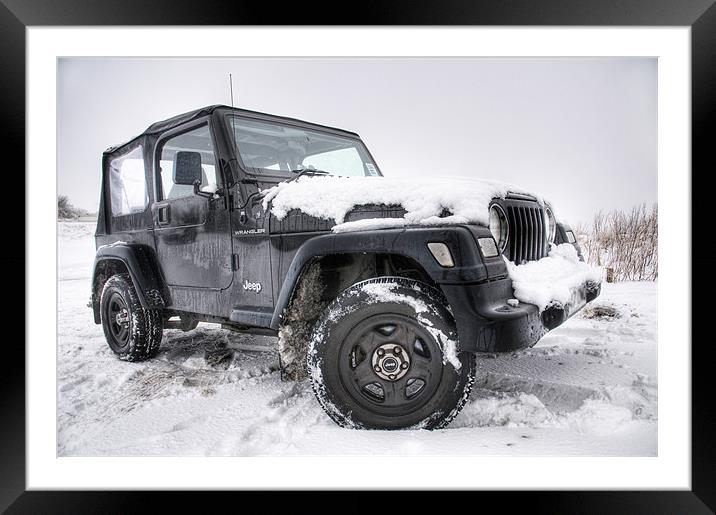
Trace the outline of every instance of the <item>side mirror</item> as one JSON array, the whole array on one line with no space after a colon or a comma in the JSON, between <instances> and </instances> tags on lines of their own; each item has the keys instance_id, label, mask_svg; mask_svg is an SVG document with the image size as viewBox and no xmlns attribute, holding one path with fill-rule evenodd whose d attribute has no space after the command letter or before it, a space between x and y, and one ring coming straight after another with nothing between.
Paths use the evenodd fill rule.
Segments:
<instances>
[{"instance_id":1,"label":"side mirror","mask_svg":"<svg viewBox=\"0 0 716 515\"><path fill-rule=\"evenodd\" d=\"M184 151L180 151L176 153L173 164L173 182L178 185L184 185L193 186L197 181L201 185L202 179L201 154L198 152Z\"/></svg>"}]
</instances>

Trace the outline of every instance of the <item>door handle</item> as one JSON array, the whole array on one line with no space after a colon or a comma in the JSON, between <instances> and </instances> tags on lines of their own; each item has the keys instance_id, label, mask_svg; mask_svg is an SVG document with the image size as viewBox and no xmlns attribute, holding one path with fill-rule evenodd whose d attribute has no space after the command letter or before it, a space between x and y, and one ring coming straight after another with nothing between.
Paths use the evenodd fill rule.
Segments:
<instances>
[{"instance_id":1,"label":"door handle","mask_svg":"<svg viewBox=\"0 0 716 515\"><path fill-rule=\"evenodd\" d=\"M169 205L163 205L157 208L157 217L159 225L165 225L169 224L170 218Z\"/></svg>"}]
</instances>

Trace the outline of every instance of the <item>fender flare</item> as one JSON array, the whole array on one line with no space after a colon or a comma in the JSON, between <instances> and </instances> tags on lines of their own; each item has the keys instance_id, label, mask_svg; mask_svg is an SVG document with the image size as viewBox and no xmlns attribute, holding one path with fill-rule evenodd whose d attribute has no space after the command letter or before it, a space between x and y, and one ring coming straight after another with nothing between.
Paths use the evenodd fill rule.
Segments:
<instances>
[{"instance_id":1,"label":"fender flare","mask_svg":"<svg viewBox=\"0 0 716 515\"><path fill-rule=\"evenodd\" d=\"M468 226L413 227L396 229L386 229L361 232L329 233L316 236L308 240L298 249L288 269L276 302L270 326L273 330L279 328L282 316L291 298L303 271L310 262L317 258L338 254L365 253L401 255L415 260L438 285L442 283L481 282L488 279L488 271L484 264L474 236ZM459 258L459 262L452 268L441 267L427 249L427 242L442 242L447 244L455 258Z\"/></svg>"},{"instance_id":2,"label":"fender flare","mask_svg":"<svg viewBox=\"0 0 716 515\"><path fill-rule=\"evenodd\" d=\"M169 295L152 249L144 245L117 242L112 244L102 246L97 249L92 274L92 303L95 310L95 321L97 321L99 304L98 280L102 269L112 261L117 261L122 263L128 272L143 308L148 309L162 309L171 304Z\"/></svg>"}]
</instances>

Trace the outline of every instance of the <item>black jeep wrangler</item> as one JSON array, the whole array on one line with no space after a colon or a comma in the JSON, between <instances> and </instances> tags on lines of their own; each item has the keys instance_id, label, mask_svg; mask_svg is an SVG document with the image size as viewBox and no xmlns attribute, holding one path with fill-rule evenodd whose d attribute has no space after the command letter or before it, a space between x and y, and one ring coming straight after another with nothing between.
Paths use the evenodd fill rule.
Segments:
<instances>
[{"instance_id":1,"label":"black jeep wrangler","mask_svg":"<svg viewBox=\"0 0 716 515\"><path fill-rule=\"evenodd\" d=\"M455 417L467 399L475 374L475 353L511 351L531 346L600 293L600 282L588 281L575 288L570 302L541 309L532 304L517 302L503 256L518 264L546 257L551 243L570 243L580 252L571 228L556 221L549 206L526 194L509 194L491 200L488 225L465 223L389 226L354 232L334 232L335 220L312 216L296 209L281 217L274 215L266 190L286 181L318 180L320 175L382 177L382 173L357 134L311 123L224 106L209 106L156 123L131 141L105 150L91 299L95 323L102 324L109 347L122 359L136 362L156 355L165 328L193 330L200 321L215 323L228 330L277 336L283 378L309 378L320 403L332 419L346 428L442 428ZM405 211L400 205L357 205L345 216L347 221L400 218Z\"/></svg>"}]
</instances>

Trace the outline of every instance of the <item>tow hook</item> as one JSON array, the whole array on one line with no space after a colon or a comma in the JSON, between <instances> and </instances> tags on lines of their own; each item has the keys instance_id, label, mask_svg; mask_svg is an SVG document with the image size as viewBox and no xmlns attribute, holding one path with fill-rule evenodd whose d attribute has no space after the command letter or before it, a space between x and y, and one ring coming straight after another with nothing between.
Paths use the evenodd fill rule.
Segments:
<instances>
[{"instance_id":1,"label":"tow hook","mask_svg":"<svg viewBox=\"0 0 716 515\"><path fill-rule=\"evenodd\" d=\"M562 305L556 304L546 308L542 314L542 320L543 324L547 329L551 330L559 326L565 321L566 317L566 310Z\"/></svg>"}]
</instances>

